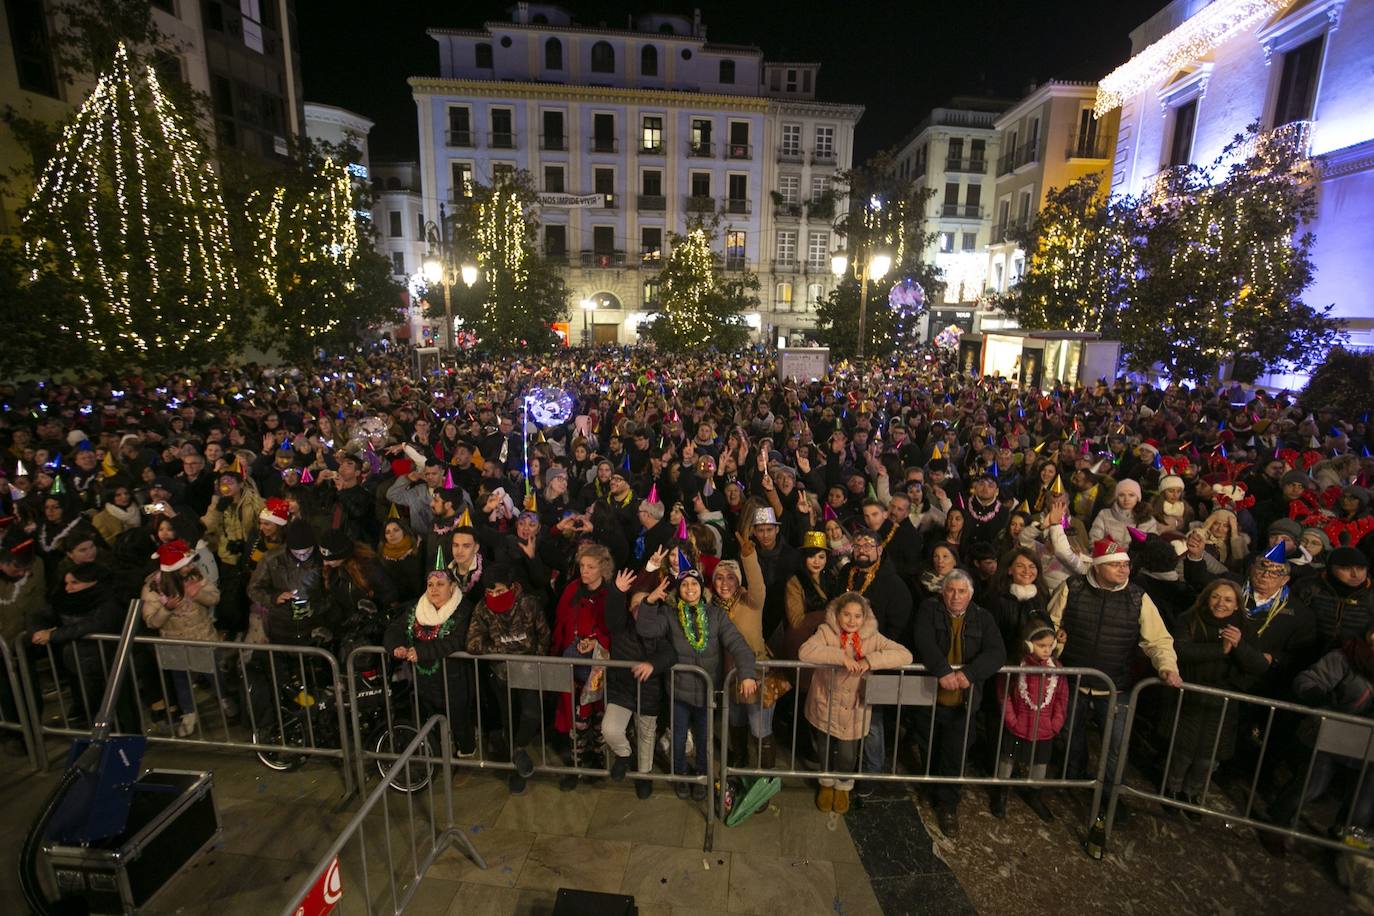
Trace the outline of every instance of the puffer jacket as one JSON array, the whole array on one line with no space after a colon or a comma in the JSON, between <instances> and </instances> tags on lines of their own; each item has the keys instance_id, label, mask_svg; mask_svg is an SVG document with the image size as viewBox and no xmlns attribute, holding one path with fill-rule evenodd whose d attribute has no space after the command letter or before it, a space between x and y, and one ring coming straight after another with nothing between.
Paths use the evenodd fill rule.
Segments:
<instances>
[{"instance_id":1,"label":"puffer jacket","mask_svg":"<svg viewBox=\"0 0 1374 916\"><path fill-rule=\"evenodd\" d=\"M636 622L636 630L643 639L666 639L672 647L677 664L696 666L704 670L713 686L721 683L725 672L725 654L731 655L740 679L756 679L755 656L744 637L721 608L713 603L706 603L707 640L703 651L699 652L690 645L679 621L677 608L674 600L672 604L645 603L640 606ZM704 706L711 699L701 678L689 672L673 673L672 694L674 699L693 706Z\"/></svg>"},{"instance_id":2,"label":"puffer jacket","mask_svg":"<svg viewBox=\"0 0 1374 916\"><path fill-rule=\"evenodd\" d=\"M476 598L466 637L466 651L473 655L499 654L540 656L548 654L551 636L548 623L540 601L532 595L522 594L506 613L497 613L491 610L481 598ZM495 667L496 676L506 678L506 664L500 664Z\"/></svg>"},{"instance_id":3,"label":"puffer jacket","mask_svg":"<svg viewBox=\"0 0 1374 916\"><path fill-rule=\"evenodd\" d=\"M1317 635L1316 656L1342 645L1347 639L1361 638L1374 622L1374 588L1368 580L1357 589L1339 588L1331 581L1332 573L1327 571L1312 577L1293 587L1297 600L1308 608L1313 616Z\"/></svg>"},{"instance_id":4,"label":"puffer jacket","mask_svg":"<svg viewBox=\"0 0 1374 916\"><path fill-rule=\"evenodd\" d=\"M1053 669L1063 666L1052 657L1043 662L1033 655L1027 654L1018 662L1022 667L1043 667L1046 673L1020 673L998 678L997 687L999 701L1003 710L1003 721L1007 731L1018 738L1028 741L1043 741L1052 739L1059 734L1067 717L1068 699L1072 688L1069 678L1055 675ZM1011 696L1007 695L1008 681L1011 685ZM1024 683L1024 696L1021 689Z\"/></svg>"},{"instance_id":5,"label":"puffer jacket","mask_svg":"<svg viewBox=\"0 0 1374 916\"><path fill-rule=\"evenodd\" d=\"M866 673L854 673L840 667L815 669L806 699L806 717L813 727L840 740L859 740L868 734L872 713L865 701ZM882 635L872 609L865 606L865 616L859 630L860 652L874 670L900 667L912 663L913 656L905 646ZM833 609L828 609L825 618L816 631L799 649L799 659L804 662L827 665L843 665L844 658L855 658L853 642L842 645L840 629Z\"/></svg>"},{"instance_id":6,"label":"puffer jacket","mask_svg":"<svg viewBox=\"0 0 1374 916\"><path fill-rule=\"evenodd\" d=\"M145 580L141 593L143 621L150 627L157 630L160 637L168 639L203 641L216 641L219 637L213 621L213 610L220 600L219 588L207 580L203 580L199 591L189 600L184 597L176 607L168 607L166 597L157 589L160 573L154 573Z\"/></svg>"}]
</instances>

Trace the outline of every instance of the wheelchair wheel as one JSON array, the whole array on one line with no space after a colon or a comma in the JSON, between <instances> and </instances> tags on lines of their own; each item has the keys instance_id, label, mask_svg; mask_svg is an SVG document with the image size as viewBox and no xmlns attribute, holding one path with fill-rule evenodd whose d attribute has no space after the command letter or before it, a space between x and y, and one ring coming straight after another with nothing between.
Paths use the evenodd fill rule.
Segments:
<instances>
[{"instance_id":1,"label":"wheelchair wheel","mask_svg":"<svg viewBox=\"0 0 1374 916\"><path fill-rule=\"evenodd\" d=\"M394 720L389 731L383 722L372 731L366 744L375 754L397 754L405 749L417 734L418 730L412 723ZM433 762L413 761L401 770L390 783L392 788L402 793L413 793L424 789L430 782L434 767ZM438 743L431 733L417 750L418 754L428 757L438 757ZM383 778L395 762L390 759L379 757L373 760L378 774Z\"/></svg>"}]
</instances>

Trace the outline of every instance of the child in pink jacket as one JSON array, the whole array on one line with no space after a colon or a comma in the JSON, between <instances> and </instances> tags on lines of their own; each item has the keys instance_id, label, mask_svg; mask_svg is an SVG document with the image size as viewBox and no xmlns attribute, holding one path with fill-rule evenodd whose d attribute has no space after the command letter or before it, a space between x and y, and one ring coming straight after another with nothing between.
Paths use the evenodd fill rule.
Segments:
<instances>
[{"instance_id":1,"label":"child in pink jacket","mask_svg":"<svg viewBox=\"0 0 1374 916\"><path fill-rule=\"evenodd\" d=\"M817 731L818 751L825 753L825 771L856 772L863 740L869 731L871 713L864 699L867 671L900 667L913 662L910 650L878 633L878 623L867 599L857 592L848 592L830 601L818 630L798 649L800 661L835 666L816 670L810 682L805 713L808 721ZM849 795L855 780L821 777L817 800L819 810L843 814L849 809Z\"/></svg>"},{"instance_id":2,"label":"child in pink jacket","mask_svg":"<svg viewBox=\"0 0 1374 916\"><path fill-rule=\"evenodd\" d=\"M1023 631L1026 653L1020 662L1020 666L1046 669L1043 673L1014 673L998 679L999 703L1002 709L1004 729L1001 756L997 768L997 778L1009 778L1018 764L1028 767L1030 779L1045 779L1054 739L1062 728L1066 719L1071 686L1067 678L1054 673L1053 669L1063 666L1054 656L1056 645L1056 631L1041 618L1032 617ZM1042 799L1039 788L1028 788L1022 795L1026 803L1045 823L1055 818ZM991 810L995 817L1005 817L1007 794L1006 787L993 788Z\"/></svg>"}]
</instances>

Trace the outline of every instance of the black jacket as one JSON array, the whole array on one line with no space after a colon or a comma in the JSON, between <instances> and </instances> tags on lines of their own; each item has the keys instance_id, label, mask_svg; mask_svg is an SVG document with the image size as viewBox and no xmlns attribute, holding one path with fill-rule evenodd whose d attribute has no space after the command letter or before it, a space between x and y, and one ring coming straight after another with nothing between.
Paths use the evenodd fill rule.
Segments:
<instances>
[{"instance_id":1,"label":"black jacket","mask_svg":"<svg viewBox=\"0 0 1374 916\"><path fill-rule=\"evenodd\" d=\"M987 601L987 605L995 620L1007 651L1008 664L1019 664L1025 653L1022 643L1022 635L1027 624L1033 618L1039 618L1047 626L1052 626L1047 606L1047 598L1038 593L1029 599L1020 599L1008 592L992 595Z\"/></svg>"},{"instance_id":2,"label":"black jacket","mask_svg":"<svg viewBox=\"0 0 1374 916\"><path fill-rule=\"evenodd\" d=\"M995 619L989 611L971 601L966 610L962 634L962 670L972 686L970 701L975 708L980 704L983 684L1001 668L1006 659L1006 651ZM934 678L942 677L954 671L948 660L951 638L950 617L942 599L929 599L922 604L916 614L913 639L915 661L925 666Z\"/></svg>"},{"instance_id":3,"label":"black jacket","mask_svg":"<svg viewBox=\"0 0 1374 916\"><path fill-rule=\"evenodd\" d=\"M1374 588L1367 580L1360 588L1352 589L1333 583L1330 570L1318 575L1312 576L1294 587L1299 602L1312 612L1316 633L1316 640L1310 660L1314 663L1322 655L1343 645L1346 640L1352 638L1362 639L1374 621Z\"/></svg>"},{"instance_id":4,"label":"black jacket","mask_svg":"<svg viewBox=\"0 0 1374 916\"><path fill-rule=\"evenodd\" d=\"M911 628L913 602L911 593L886 558L880 562L878 571L866 588L861 589L863 577L858 567L851 563L839 576L839 591L860 591L869 602L878 621L880 634L900 643L914 652L915 647L911 640Z\"/></svg>"},{"instance_id":5,"label":"black jacket","mask_svg":"<svg viewBox=\"0 0 1374 916\"><path fill-rule=\"evenodd\" d=\"M1130 686L1132 664L1136 656L1140 639L1140 616L1144 591L1131 582L1123 588L1114 590L1096 587L1085 577L1076 577L1068 582L1068 598L1059 624L1069 635L1061 658L1065 666L1097 668L1110 677L1118 690L1125 690Z\"/></svg>"},{"instance_id":6,"label":"black jacket","mask_svg":"<svg viewBox=\"0 0 1374 916\"><path fill-rule=\"evenodd\" d=\"M656 716L659 712L663 681L661 676L671 669L676 659L669 640L642 636L637 632L635 619L628 611L625 593L614 587L608 589L605 605L605 620L611 635L610 658L620 660L649 662L654 667L654 675L641 684L635 680L629 668L607 667L606 690L606 701L648 716Z\"/></svg>"}]
</instances>

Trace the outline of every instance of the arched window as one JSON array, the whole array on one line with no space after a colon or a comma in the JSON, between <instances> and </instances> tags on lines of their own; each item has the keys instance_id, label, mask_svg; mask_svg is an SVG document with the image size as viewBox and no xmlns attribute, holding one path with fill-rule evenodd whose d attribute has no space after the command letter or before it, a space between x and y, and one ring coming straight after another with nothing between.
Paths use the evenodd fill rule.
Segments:
<instances>
[{"instance_id":1,"label":"arched window","mask_svg":"<svg viewBox=\"0 0 1374 916\"><path fill-rule=\"evenodd\" d=\"M491 44L487 43L479 43L475 45L475 67L483 69L493 69L493 50Z\"/></svg>"},{"instance_id":2,"label":"arched window","mask_svg":"<svg viewBox=\"0 0 1374 916\"><path fill-rule=\"evenodd\" d=\"M597 73L615 73L615 53L613 48L608 42L599 41L591 47L591 71Z\"/></svg>"},{"instance_id":3,"label":"arched window","mask_svg":"<svg viewBox=\"0 0 1374 916\"><path fill-rule=\"evenodd\" d=\"M791 283L784 281L776 284L775 293L775 309L779 311L791 311L793 299L793 287Z\"/></svg>"},{"instance_id":4,"label":"arched window","mask_svg":"<svg viewBox=\"0 0 1374 916\"><path fill-rule=\"evenodd\" d=\"M641 76L658 76L658 52L656 47L652 45L646 45L641 50Z\"/></svg>"},{"instance_id":5,"label":"arched window","mask_svg":"<svg viewBox=\"0 0 1374 916\"><path fill-rule=\"evenodd\" d=\"M563 70L563 59L562 46L559 39L550 37L545 44L545 69L552 70Z\"/></svg>"}]
</instances>

